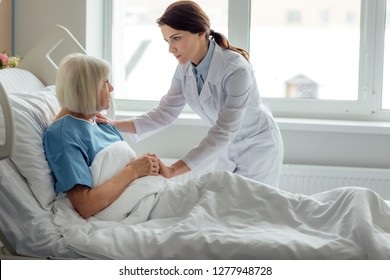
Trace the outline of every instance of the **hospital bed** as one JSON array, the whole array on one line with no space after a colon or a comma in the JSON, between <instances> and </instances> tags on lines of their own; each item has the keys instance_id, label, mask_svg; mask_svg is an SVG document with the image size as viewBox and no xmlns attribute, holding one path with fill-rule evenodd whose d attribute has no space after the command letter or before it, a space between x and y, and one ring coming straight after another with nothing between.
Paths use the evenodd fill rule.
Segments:
<instances>
[{"instance_id":1,"label":"hospital bed","mask_svg":"<svg viewBox=\"0 0 390 280\"><path fill-rule=\"evenodd\" d=\"M74 211L66 197L55 194L53 186L54 180L45 158L42 143L42 134L59 110L54 86L57 67L50 55L56 47L64 43L71 52L86 52L65 27L57 26L52 33L25 56L17 68L0 70L0 97L2 112L0 120L1 141L0 156L0 235L4 258L85 259L390 259L390 203L375 192L366 188L347 186L311 195L295 194L223 171L214 171L181 183L166 180L160 177L148 177L137 180L129 187L130 193L115 206L114 212L133 204L125 215L111 219L97 216L84 220ZM109 167L112 160L116 162L124 153L110 147L100 159ZM150 194L140 194L153 188L152 205L148 204ZM127 149L125 143L118 143L121 148Z\"/></svg>"}]
</instances>

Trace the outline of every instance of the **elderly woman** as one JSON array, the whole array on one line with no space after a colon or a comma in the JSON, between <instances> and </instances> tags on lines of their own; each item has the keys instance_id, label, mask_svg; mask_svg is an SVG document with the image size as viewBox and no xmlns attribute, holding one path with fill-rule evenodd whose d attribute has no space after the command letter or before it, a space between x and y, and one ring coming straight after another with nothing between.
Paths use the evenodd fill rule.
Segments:
<instances>
[{"instance_id":1,"label":"elderly woman","mask_svg":"<svg viewBox=\"0 0 390 280\"><path fill-rule=\"evenodd\" d=\"M62 108L54 122L49 126L44 135L44 146L47 159L56 180L55 190L66 194L75 209L82 217L87 218L106 208L118 198L131 182L138 178L149 175L158 175L159 169L158 159L151 155L144 155L130 162L123 170L107 181L97 186L92 185L93 180L89 169L97 153L109 145L117 141L123 141L123 137L115 127L109 124L95 123L95 115L101 111L109 108L109 98L113 88L108 79L110 72L110 66L108 62L98 58L82 54L70 54L61 61L57 76L56 87L57 97Z\"/></svg>"}]
</instances>

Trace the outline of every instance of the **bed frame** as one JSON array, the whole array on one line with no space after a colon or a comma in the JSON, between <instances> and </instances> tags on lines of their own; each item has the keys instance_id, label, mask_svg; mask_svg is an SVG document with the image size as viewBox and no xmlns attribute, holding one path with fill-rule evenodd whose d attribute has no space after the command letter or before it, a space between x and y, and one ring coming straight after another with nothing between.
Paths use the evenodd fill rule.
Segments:
<instances>
[{"instance_id":1,"label":"bed frame","mask_svg":"<svg viewBox=\"0 0 390 280\"><path fill-rule=\"evenodd\" d=\"M5 140L3 144L0 144L0 160L4 159L9 158L12 153L14 144L15 134L15 128L13 114L10 103L5 90L3 86L0 81L0 101L1 107L3 111L5 126Z\"/></svg>"}]
</instances>

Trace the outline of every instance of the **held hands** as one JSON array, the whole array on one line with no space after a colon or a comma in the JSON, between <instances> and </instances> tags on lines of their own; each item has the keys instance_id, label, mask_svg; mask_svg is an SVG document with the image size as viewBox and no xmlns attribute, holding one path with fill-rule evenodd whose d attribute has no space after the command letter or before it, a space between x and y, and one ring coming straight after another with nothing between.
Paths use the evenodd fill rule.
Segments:
<instances>
[{"instance_id":1,"label":"held hands","mask_svg":"<svg viewBox=\"0 0 390 280\"><path fill-rule=\"evenodd\" d=\"M166 178L170 178L192 171L181 159L169 167L164 164L155 154L148 153L130 162L128 166L132 167L135 173L137 178L145 176L151 175L155 176L160 175Z\"/></svg>"},{"instance_id":2,"label":"held hands","mask_svg":"<svg viewBox=\"0 0 390 280\"><path fill-rule=\"evenodd\" d=\"M128 164L133 170L135 173L137 178L138 178L150 175L155 176L159 175L160 166L159 165L159 160L156 155L150 154L146 154L133 160Z\"/></svg>"},{"instance_id":3,"label":"held hands","mask_svg":"<svg viewBox=\"0 0 390 280\"><path fill-rule=\"evenodd\" d=\"M129 165L133 165L132 166L137 175L137 177L141 177L151 175L155 176L160 175L166 178L170 178L173 177L173 168L171 167L166 166L155 154L147 153L140 157L131 161Z\"/></svg>"}]
</instances>

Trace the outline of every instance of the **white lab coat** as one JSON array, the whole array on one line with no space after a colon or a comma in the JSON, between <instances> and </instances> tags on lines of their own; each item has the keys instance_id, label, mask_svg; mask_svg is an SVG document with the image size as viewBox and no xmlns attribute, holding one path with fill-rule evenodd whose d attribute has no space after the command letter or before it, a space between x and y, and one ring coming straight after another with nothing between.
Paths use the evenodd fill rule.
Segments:
<instances>
[{"instance_id":1,"label":"white lab coat","mask_svg":"<svg viewBox=\"0 0 390 280\"><path fill-rule=\"evenodd\" d=\"M235 52L226 50L216 45L212 58L207 78L199 95L197 89L196 78L192 71L191 63L178 65L172 81L170 90L161 100L158 106L148 113L134 119L134 123L137 133L133 138L139 140L156 132L172 123L180 114L186 103L204 120L211 126L208 133L198 146L189 151L182 159L196 173L213 170L227 170L274 186L278 185L279 176L283 158L283 145L279 129L269 110L261 101L256 82L251 66L241 55ZM214 162L212 170L210 162Z\"/></svg>"}]
</instances>

